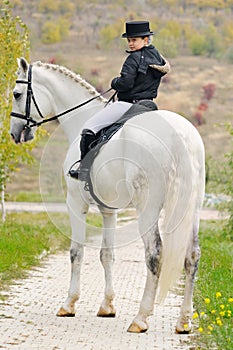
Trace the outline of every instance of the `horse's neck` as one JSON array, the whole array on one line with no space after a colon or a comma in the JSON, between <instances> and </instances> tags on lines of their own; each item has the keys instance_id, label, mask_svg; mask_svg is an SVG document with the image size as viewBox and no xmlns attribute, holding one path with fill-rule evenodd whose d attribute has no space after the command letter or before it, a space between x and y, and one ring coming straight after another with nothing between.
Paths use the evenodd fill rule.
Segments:
<instances>
[{"instance_id":1,"label":"horse's neck","mask_svg":"<svg viewBox=\"0 0 233 350\"><path fill-rule=\"evenodd\" d=\"M65 68L48 65L47 68L43 67L44 79L45 79L44 86L46 86L49 91L52 100L50 101L54 114L56 115L73 107L78 105L83 102L88 100L98 94L93 87L80 77L81 76L76 75ZM59 121L67 137L70 144L78 137L83 128L83 124L99 110L103 108L104 104L103 99L97 99L80 108L59 118Z\"/></svg>"}]
</instances>

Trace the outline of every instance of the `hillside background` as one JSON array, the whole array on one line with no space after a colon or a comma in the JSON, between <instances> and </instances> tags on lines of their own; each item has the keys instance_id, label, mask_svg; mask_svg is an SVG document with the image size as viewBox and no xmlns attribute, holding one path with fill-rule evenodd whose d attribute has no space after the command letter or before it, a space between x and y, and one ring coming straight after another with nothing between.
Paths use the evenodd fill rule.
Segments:
<instances>
[{"instance_id":1,"label":"hillside background","mask_svg":"<svg viewBox=\"0 0 233 350\"><path fill-rule=\"evenodd\" d=\"M155 34L153 43L171 63L172 71L163 79L157 100L160 109L166 109L179 113L187 118L196 125L203 138L206 147L207 159L211 158L219 162L224 160L224 154L230 150L230 140L224 124L233 120L233 0L212 1L204 0L168 0L164 1L156 0L131 0L130 5L121 0L116 1L74 0L59 0L55 1L45 0L12 0L13 14L20 16L29 29L31 48L31 61L39 60L63 65L80 74L101 92L107 89L112 78L118 75L125 57L126 41L120 38L125 29L124 22L130 20L137 20L148 19ZM21 190L35 190L38 179L38 168L22 169L20 175L8 187L8 191L13 193L19 190L19 182ZM36 157L40 161L43 145L35 150ZM50 125L48 130L52 131L57 125ZM21 181L33 177L33 182Z\"/></svg>"}]
</instances>

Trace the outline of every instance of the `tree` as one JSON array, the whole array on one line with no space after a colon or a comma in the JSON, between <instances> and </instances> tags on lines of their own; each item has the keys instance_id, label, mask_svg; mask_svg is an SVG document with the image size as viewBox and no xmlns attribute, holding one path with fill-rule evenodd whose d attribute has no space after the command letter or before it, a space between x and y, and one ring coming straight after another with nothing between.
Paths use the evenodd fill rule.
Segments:
<instances>
[{"instance_id":1,"label":"tree","mask_svg":"<svg viewBox=\"0 0 233 350\"><path fill-rule=\"evenodd\" d=\"M0 23L0 102L0 191L2 195L2 217L5 218L4 203L4 193L7 181L8 181L12 173L17 170L18 165L23 162L30 163L33 159L29 151L34 147L34 143L31 143L18 146L13 143L9 134L11 105L12 94L11 92L15 84L17 64L16 59L22 56L28 58L29 52L28 32L26 26L19 17L15 17L12 15L11 8L9 1L0 0L1 4Z\"/></svg>"}]
</instances>

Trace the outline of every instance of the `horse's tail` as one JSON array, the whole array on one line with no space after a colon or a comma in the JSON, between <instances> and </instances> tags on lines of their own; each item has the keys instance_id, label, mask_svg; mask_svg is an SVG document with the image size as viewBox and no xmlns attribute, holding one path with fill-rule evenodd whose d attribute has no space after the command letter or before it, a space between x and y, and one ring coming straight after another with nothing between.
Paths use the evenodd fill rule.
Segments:
<instances>
[{"instance_id":1,"label":"horse's tail","mask_svg":"<svg viewBox=\"0 0 233 350\"><path fill-rule=\"evenodd\" d=\"M167 200L163 208L161 215L160 226L161 236L163 244L161 270L158 284L158 288L155 302L162 303L166 297L168 292L176 283L182 272L183 267L187 250L192 238L194 226L199 224L199 211L202 205L204 193L204 175L199 173L196 178L196 182L193 186L192 191L189 187L191 181L187 181L184 185L184 177L179 183L173 183L168 193Z\"/></svg>"}]
</instances>

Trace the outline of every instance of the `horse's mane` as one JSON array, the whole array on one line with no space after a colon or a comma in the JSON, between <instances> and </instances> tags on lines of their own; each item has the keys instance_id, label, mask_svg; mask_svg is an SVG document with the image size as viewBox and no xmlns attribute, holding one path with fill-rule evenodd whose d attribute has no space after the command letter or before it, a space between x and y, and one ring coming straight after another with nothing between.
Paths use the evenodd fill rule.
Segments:
<instances>
[{"instance_id":1,"label":"horse's mane","mask_svg":"<svg viewBox=\"0 0 233 350\"><path fill-rule=\"evenodd\" d=\"M37 61L32 64L39 67L43 67L46 69L50 69L57 72L69 77L70 78L79 84L84 87L93 95L98 96L99 94L95 88L78 74L77 74L73 72L67 68L66 67L48 63L44 63L40 61ZM100 100L105 102L106 100L101 95L99 98Z\"/></svg>"}]
</instances>

